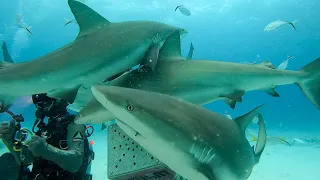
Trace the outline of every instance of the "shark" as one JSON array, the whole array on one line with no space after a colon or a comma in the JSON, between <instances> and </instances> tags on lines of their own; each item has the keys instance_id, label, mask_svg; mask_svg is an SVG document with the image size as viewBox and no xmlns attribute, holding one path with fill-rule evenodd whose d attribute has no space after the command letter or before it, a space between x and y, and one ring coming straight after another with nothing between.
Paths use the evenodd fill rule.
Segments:
<instances>
[{"instance_id":1,"label":"shark","mask_svg":"<svg viewBox=\"0 0 320 180\"><path fill-rule=\"evenodd\" d=\"M93 86L91 89L95 97L101 104L115 115L117 124L121 129L150 153L178 174L186 179L209 180L246 180L250 175L253 168L259 161L265 146L266 140L266 131L264 121L260 112L262 105L259 106L247 113L233 120L229 120L224 116L213 112L198 105L164 94L136 89L113 86ZM251 146L245 136L245 130L255 116L259 117L259 135L256 146Z\"/></svg>"},{"instance_id":2,"label":"shark","mask_svg":"<svg viewBox=\"0 0 320 180\"><path fill-rule=\"evenodd\" d=\"M144 90L157 92L174 96L195 104L202 105L221 99L225 101L230 107L234 109L237 102L242 102L242 97L247 91L258 90L262 90L274 97L280 97L279 93L276 92L275 88L280 85L293 84L297 84L309 100L318 108L320 108L320 57L305 66L298 71L282 70L277 69L269 63L265 62L261 64L246 64L229 62L205 60L178 60L180 59L162 61L158 63L155 71L148 71L140 72L139 69L128 72L108 83L104 86L117 86ZM101 106L89 91L86 96L82 96L83 102L89 102L80 110L76 120L77 123L82 124L90 123L97 124L106 122L114 119L111 112Z\"/></svg>"},{"instance_id":3,"label":"shark","mask_svg":"<svg viewBox=\"0 0 320 180\"><path fill-rule=\"evenodd\" d=\"M69 95L64 99L70 103L73 102L79 88L83 86L89 88L93 85L101 83L106 79L119 73L128 70L134 66L139 65L153 69L156 67L156 63L170 57L181 55L180 39L188 32L184 29L158 22L150 21L139 21L111 22L84 4L75 0L68 0L68 4L79 26L80 31L75 40L61 48L43 56L29 61L16 63L0 62L0 93L14 97L24 96L41 93L48 93L49 97L57 98L65 92ZM74 95L68 96L73 93Z\"/></svg>"},{"instance_id":4,"label":"shark","mask_svg":"<svg viewBox=\"0 0 320 180\"><path fill-rule=\"evenodd\" d=\"M16 100L16 97L3 94L0 93L0 113L2 113L8 110ZM1 48L2 48L3 61L0 61L1 64L1 62L8 63L14 63L14 62L9 52L5 41L4 41Z\"/></svg>"}]
</instances>

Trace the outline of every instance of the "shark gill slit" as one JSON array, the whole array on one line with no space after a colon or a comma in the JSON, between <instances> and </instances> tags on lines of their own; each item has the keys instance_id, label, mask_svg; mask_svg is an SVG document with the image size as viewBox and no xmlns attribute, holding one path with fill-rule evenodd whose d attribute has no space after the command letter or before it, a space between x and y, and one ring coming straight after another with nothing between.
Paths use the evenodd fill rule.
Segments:
<instances>
[{"instance_id":1,"label":"shark gill slit","mask_svg":"<svg viewBox=\"0 0 320 180\"><path fill-rule=\"evenodd\" d=\"M213 149L205 145L200 142L196 142L194 143L193 143L191 148L189 152L201 163L207 164L210 163L213 158L214 158L215 154Z\"/></svg>"}]
</instances>

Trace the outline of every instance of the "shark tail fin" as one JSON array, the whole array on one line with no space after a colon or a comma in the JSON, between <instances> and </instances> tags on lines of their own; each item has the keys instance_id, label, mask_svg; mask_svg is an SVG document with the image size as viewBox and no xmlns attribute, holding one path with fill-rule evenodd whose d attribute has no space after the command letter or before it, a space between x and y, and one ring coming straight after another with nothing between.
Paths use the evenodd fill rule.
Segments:
<instances>
[{"instance_id":1,"label":"shark tail fin","mask_svg":"<svg viewBox=\"0 0 320 180\"><path fill-rule=\"evenodd\" d=\"M259 129L257 141L254 151L256 164L257 163L258 163L260 159L261 155L264 150L266 143L267 137L266 133L266 129L265 125L264 120L261 114L259 112L258 116L259 122L258 121L259 127Z\"/></svg>"},{"instance_id":2,"label":"shark tail fin","mask_svg":"<svg viewBox=\"0 0 320 180\"><path fill-rule=\"evenodd\" d=\"M252 119L258 115L260 110L261 109L263 105L261 105L259 106L247 113L243 115L236 118L235 121L239 127L244 133L245 131L248 126L252 121Z\"/></svg>"},{"instance_id":3,"label":"shark tail fin","mask_svg":"<svg viewBox=\"0 0 320 180\"><path fill-rule=\"evenodd\" d=\"M317 107L320 109L320 70L319 72L320 66L320 57L303 67L300 71L308 74L308 77L297 83L297 84L304 93L309 100Z\"/></svg>"}]
</instances>

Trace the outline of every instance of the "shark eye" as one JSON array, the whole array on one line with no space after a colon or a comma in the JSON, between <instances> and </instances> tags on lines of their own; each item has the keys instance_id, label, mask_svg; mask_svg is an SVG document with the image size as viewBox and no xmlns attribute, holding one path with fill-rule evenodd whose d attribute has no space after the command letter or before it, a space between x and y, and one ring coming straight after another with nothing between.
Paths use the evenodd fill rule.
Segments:
<instances>
[{"instance_id":1,"label":"shark eye","mask_svg":"<svg viewBox=\"0 0 320 180\"><path fill-rule=\"evenodd\" d=\"M128 104L127 107L127 111L131 112L132 111L134 110L134 105L130 104Z\"/></svg>"}]
</instances>

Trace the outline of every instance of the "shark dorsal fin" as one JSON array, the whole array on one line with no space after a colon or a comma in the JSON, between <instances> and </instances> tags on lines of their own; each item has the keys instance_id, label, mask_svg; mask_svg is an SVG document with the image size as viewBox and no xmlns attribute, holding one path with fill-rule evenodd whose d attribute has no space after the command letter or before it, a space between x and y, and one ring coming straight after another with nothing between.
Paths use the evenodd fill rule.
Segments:
<instances>
[{"instance_id":1,"label":"shark dorsal fin","mask_svg":"<svg viewBox=\"0 0 320 180\"><path fill-rule=\"evenodd\" d=\"M74 0L68 0L68 3L71 10L80 28L80 31L78 37L80 37L86 34L91 30L97 28L102 27L106 25L110 24L110 22L102 16L84 4L78 1Z\"/></svg>"},{"instance_id":2,"label":"shark dorsal fin","mask_svg":"<svg viewBox=\"0 0 320 180\"><path fill-rule=\"evenodd\" d=\"M181 37L180 30L176 30L178 31L173 32L167 39L162 46L159 53L159 57L158 60L172 60L176 59L173 57L181 57L181 42L180 35Z\"/></svg>"},{"instance_id":3,"label":"shark dorsal fin","mask_svg":"<svg viewBox=\"0 0 320 180\"><path fill-rule=\"evenodd\" d=\"M261 105L259 106L247 113L243 115L236 118L235 121L239 127L244 133L247 127L252 121L252 120L259 112L263 105Z\"/></svg>"}]
</instances>

